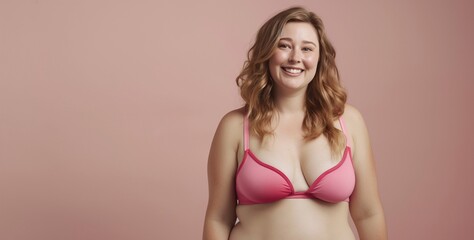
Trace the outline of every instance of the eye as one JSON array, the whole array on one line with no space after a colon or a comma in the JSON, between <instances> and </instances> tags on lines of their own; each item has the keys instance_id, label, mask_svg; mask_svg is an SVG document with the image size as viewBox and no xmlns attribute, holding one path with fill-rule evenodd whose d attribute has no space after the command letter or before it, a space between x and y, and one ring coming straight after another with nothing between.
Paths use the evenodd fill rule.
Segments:
<instances>
[{"instance_id":1,"label":"eye","mask_svg":"<svg viewBox=\"0 0 474 240\"><path fill-rule=\"evenodd\" d=\"M314 50L313 49L309 47L305 47L301 49L305 52L309 52Z\"/></svg>"},{"instance_id":2,"label":"eye","mask_svg":"<svg viewBox=\"0 0 474 240\"><path fill-rule=\"evenodd\" d=\"M280 43L278 46L279 48L284 49L291 48L289 44L284 43Z\"/></svg>"}]
</instances>

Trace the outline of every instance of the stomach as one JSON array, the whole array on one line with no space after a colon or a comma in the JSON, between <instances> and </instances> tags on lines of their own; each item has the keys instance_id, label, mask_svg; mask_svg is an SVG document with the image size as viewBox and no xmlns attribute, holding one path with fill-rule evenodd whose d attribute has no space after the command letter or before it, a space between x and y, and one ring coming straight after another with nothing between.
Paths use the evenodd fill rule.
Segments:
<instances>
[{"instance_id":1,"label":"stomach","mask_svg":"<svg viewBox=\"0 0 474 240\"><path fill-rule=\"evenodd\" d=\"M286 240L290 239L309 240L355 240L355 236L350 226L349 207L347 202L333 203L327 203L319 200L311 199L283 199L273 203L249 205L238 205L236 210L237 212L238 221L232 230L230 236L229 240Z\"/></svg>"}]
</instances>

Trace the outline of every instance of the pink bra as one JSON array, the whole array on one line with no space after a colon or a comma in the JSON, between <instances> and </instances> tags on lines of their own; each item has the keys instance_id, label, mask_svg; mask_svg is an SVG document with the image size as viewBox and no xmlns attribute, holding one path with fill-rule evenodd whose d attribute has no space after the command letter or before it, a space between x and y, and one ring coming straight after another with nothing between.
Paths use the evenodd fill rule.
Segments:
<instances>
[{"instance_id":1,"label":"pink bra","mask_svg":"<svg viewBox=\"0 0 474 240\"><path fill-rule=\"evenodd\" d=\"M243 159L237 170L236 177L236 190L238 202L241 205L269 203L283 199L296 198L303 198L318 199L332 203L337 203L343 201L348 202L355 185L355 176L351 154L351 150L346 141L346 146L342 158L338 164L322 173L311 185L307 191L295 192L292 184L288 177L281 171L259 160L252 152L249 148L249 137L248 120L245 116L244 123L244 147L245 151ZM347 139L344 122L341 115L339 119L343 132Z\"/></svg>"}]
</instances>

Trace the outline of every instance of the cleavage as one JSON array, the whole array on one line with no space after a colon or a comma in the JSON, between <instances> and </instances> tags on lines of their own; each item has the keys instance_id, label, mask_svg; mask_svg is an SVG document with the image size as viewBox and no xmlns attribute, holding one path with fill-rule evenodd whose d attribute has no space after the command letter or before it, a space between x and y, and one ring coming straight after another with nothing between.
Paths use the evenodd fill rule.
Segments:
<instances>
[{"instance_id":1,"label":"cleavage","mask_svg":"<svg viewBox=\"0 0 474 240\"><path fill-rule=\"evenodd\" d=\"M295 192L299 192L306 191L319 176L339 162L341 156L331 157L328 140L322 135L321 136L308 142L285 139L286 138L277 138L277 136L269 137L265 137L262 142L252 138L250 142L250 148L253 154L261 161L283 172L292 184Z\"/></svg>"}]
</instances>

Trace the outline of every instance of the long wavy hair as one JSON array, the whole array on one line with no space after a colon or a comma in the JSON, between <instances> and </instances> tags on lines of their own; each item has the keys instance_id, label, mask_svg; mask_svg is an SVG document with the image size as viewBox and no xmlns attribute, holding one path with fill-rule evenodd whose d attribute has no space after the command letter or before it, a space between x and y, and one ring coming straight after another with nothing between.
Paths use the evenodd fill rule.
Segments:
<instances>
[{"instance_id":1,"label":"long wavy hair","mask_svg":"<svg viewBox=\"0 0 474 240\"><path fill-rule=\"evenodd\" d=\"M302 128L305 133L305 140L315 139L322 134L327 137L333 155L344 148L344 138L340 131L332 123L343 114L347 95L340 83L338 70L335 63L336 52L326 35L322 20L316 14L301 7L293 7L279 13L267 21L258 31L255 42L249 50L242 70L235 81L240 88L241 96L245 102L248 117L251 122L251 130L258 136L263 138L265 135L274 133L270 127L272 118L277 114L274 102L274 89L268 66L268 62L277 46L280 35L285 24L292 22L301 22L310 23L316 30L320 47L319 60L315 76L309 84L306 92L305 115Z\"/></svg>"}]
</instances>

